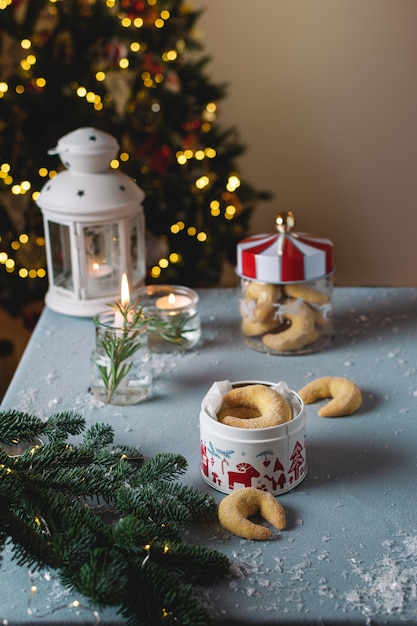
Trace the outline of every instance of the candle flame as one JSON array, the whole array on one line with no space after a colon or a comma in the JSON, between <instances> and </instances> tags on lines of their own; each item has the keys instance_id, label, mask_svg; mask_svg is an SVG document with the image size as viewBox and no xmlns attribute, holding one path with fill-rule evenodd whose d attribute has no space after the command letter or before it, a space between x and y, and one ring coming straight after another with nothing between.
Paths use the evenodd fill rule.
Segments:
<instances>
[{"instance_id":1,"label":"candle flame","mask_svg":"<svg viewBox=\"0 0 417 626\"><path fill-rule=\"evenodd\" d=\"M99 263L97 262L93 262L93 266L92 264L93 270L97 271L99 268Z\"/></svg>"},{"instance_id":2,"label":"candle flame","mask_svg":"<svg viewBox=\"0 0 417 626\"><path fill-rule=\"evenodd\" d=\"M123 273L121 283L121 304L124 306L128 305L130 301L130 295L128 282L126 273Z\"/></svg>"},{"instance_id":3,"label":"candle flame","mask_svg":"<svg viewBox=\"0 0 417 626\"><path fill-rule=\"evenodd\" d=\"M170 293L168 297L168 303L171 305L175 305L176 300L175 295L174 293Z\"/></svg>"}]
</instances>

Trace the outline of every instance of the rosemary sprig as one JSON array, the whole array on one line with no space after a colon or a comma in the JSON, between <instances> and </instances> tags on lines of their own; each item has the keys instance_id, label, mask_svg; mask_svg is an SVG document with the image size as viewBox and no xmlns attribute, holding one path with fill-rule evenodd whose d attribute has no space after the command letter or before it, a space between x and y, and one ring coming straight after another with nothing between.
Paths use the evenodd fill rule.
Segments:
<instances>
[{"instance_id":1,"label":"rosemary sprig","mask_svg":"<svg viewBox=\"0 0 417 626\"><path fill-rule=\"evenodd\" d=\"M189 320L186 316L179 315L171 320L165 320L158 317L150 317L148 321L148 331L157 335L166 341L178 344L182 343L186 338L187 333L191 333L196 330L193 328L184 328Z\"/></svg>"}]
</instances>

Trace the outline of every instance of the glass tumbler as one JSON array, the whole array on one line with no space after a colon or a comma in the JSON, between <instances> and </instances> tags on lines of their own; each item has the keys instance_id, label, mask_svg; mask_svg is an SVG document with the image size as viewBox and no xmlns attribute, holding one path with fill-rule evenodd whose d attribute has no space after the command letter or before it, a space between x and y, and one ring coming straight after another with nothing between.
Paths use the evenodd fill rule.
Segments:
<instances>
[{"instance_id":1,"label":"glass tumbler","mask_svg":"<svg viewBox=\"0 0 417 626\"><path fill-rule=\"evenodd\" d=\"M134 405L146 399L152 393L152 364L151 353L148 346L148 331L146 325L138 326L123 325L123 323L117 323L117 315L113 312L98 313L94 318L96 341L96 345L92 355L93 372L92 376L91 391L96 398L104 403L116 405Z\"/></svg>"}]
</instances>

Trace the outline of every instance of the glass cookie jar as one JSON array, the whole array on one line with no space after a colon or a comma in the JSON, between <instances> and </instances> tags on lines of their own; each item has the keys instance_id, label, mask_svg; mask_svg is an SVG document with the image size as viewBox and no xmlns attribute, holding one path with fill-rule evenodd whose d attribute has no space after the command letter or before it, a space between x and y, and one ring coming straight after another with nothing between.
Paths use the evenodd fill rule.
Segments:
<instances>
[{"instance_id":1,"label":"glass cookie jar","mask_svg":"<svg viewBox=\"0 0 417 626\"><path fill-rule=\"evenodd\" d=\"M333 259L333 245L330 240L308 233L298 233L291 231L295 225L295 218L291 212L278 214L275 221L277 233L252 236L241 241L237 248L237 272L240 278L240 298L241 330L243 341L248 347L261 352L279 355L305 354L323 349L330 342L333 332L332 319Z\"/></svg>"}]
</instances>

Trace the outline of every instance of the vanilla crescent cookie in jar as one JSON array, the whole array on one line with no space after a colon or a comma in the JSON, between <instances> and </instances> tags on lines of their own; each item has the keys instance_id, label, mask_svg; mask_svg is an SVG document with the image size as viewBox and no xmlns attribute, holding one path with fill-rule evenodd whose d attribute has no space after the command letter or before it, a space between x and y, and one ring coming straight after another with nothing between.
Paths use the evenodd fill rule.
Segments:
<instances>
[{"instance_id":1,"label":"vanilla crescent cookie in jar","mask_svg":"<svg viewBox=\"0 0 417 626\"><path fill-rule=\"evenodd\" d=\"M292 212L277 214L275 222L277 232L252 236L241 241L237 247L237 273L240 277L239 296L242 338L246 346L261 352L280 355L305 354L323 349L329 342L333 333L332 317L333 261L333 245L330 240L310 233L294 232L295 218Z\"/></svg>"}]
</instances>

